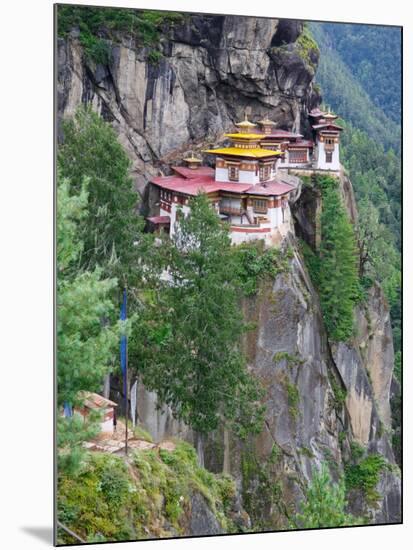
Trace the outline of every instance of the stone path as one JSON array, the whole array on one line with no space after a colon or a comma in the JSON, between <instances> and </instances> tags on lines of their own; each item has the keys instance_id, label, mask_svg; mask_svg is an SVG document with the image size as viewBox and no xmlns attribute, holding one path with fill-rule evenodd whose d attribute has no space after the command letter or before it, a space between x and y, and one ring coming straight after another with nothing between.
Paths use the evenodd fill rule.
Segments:
<instances>
[{"instance_id":1,"label":"stone path","mask_svg":"<svg viewBox=\"0 0 413 550\"><path fill-rule=\"evenodd\" d=\"M84 443L84 447L91 451L105 452L110 453L118 453L124 450L125 446L125 434L126 430L125 426L122 422L118 421L116 431L112 433L106 432L98 434L93 440ZM131 449L145 450L154 449L161 449L173 452L176 447L175 443L172 441L166 440L157 444L141 439L135 437L132 430L128 430L128 448Z\"/></svg>"}]
</instances>

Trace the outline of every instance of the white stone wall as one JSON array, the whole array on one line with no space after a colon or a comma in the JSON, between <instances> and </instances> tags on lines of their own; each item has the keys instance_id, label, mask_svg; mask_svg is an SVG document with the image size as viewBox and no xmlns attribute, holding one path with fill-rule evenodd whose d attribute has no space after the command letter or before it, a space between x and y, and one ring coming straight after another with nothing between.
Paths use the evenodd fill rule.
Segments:
<instances>
[{"instance_id":1,"label":"white stone wall","mask_svg":"<svg viewBox=\"0 0 413 550\"><path fill-rule=\"evenodd\" d=\"M244 183L255 184L259 182L259 174L256 175L254 171L239 170L239 176L238 183ZM230 181L228 174L228 168L215 168L215 180L221 182L226 182ZM238 182L233 182L236 183Z\"/></svg>"},{"instance_id":2,"label":"white stone wall","mask_svg":"<svg viewBox=\"0 0 413 550\"><path fill-rule=\"evenodd\" d=\"M316 169L328 170L339 171L340 169L339 148L339 144L337 143L334 144L334 148L332 156L332 162L327 164L326 159L326 155L325 146L324 142L317 141L317 159L315 165Z\"/></svg>"},{"instance_id":3,"label":"white stone wall","mask_svg":"<svg viewBox=\"0 0 413 550\"><path fill-rule=\"evenodd\" d=\"M173 202L171 206L171 212L167 213L170 217L171 221L170 228L170 236L172 237L175 233L177 229L177 222L176 217L178 208L180 208L182 212L185 217L190 211L190 210L189 206L183 205Z\"/></svg>"},{"instance_id":4,"label":"white stone wall","mask_svg":"<svg viewBox=\"0 0 413 550\"><path fill-rule=\"evenodd\" d=\"M261 232L253 232L231 231L231 240L232 244L237 245L245 242L249 242L257 240L264 240L267 247L268 246L278 246L291 228L291 213L288 202L284 210L284 222L283 217L282 206L279 207L268 209L266 217L268 218L268 222L262 223L260 224L260 228L270 228L271 230L265 233ZM236 225L234 221L233 219L233 225Z\"/></svg>"}]
</instances>

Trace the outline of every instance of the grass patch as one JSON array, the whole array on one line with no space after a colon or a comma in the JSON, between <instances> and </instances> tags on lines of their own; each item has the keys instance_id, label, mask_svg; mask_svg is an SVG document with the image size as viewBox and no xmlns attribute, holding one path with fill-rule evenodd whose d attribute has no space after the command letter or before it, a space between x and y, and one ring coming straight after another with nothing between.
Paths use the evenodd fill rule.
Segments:
<instances>
[{"instance_id":1,"label":"grass patch","mask_svg":"<svg viewBox=\"0 0 413 550\"><path fill-rule=\"evenodd\" d=\"M363 494L367 505L371 507L377 507L381 497L376 488L380 479L380 475L384 470L393 471L395 467L390 464L380 453L375 453L365 456L365 449L353 441L351 445L351 460L345 466L345 482L347 492L356 489L360 490Z\"/></svg>"},{"instance_id":2,"label":"grass patch","mask_svg":"<svg viewBox=\"0 0 413 550\"><path fill-rule=\"evenodd\" d=\"M239 279L243 291L246 296L252 296L258 293L259 282L273 278L277 275L288 270L288 261L291 257L291 250L283 251L275 248L265 249L262 242L244 243L234 248L236 264L236 273Z\"/></svg>"},{"instance_id":3,"label":"grass patch","mask_svg":"<svg viewBox=\"0 0 413 550\"><path fill-rule=\"evenodd\" d=\"M317 62L320 52L318 46L313 37L308 27L304 25L303 31L296 40L297 50L301 58L315 71L317 66Z\"/></svg>"},{"instance_id":4,"label":"grass patch","mask_svg":"<svg viewBox=\"0 0 413 550\"><path fill-rule=\"evenodd\" d=\"M138 439L153 443L153 439L151 435L148 431L144 429L140 426L136 426L134 430L134 436Z\"/></svg>"},{"instance_id":5,"label":"grass patch","mask_svg":"<svg viewBox=\"0 0 413 550\"><path fill-rule=\"evenodd\" d=\"M109 62L110 46L111 41L119 42L119 33L126 34L135 40L137 46L145 46L153 48L149 51L148 57L149 63L158 64L162 55L158 48L158 44L162 34L169 28L184 21L185 15L181 13L146 10L138 10L123 8L107 8L87 6L59 5L57 19L59 36L66 37L73 28L79 28L79 40L87 57L95 62L103 64Z\"/></svg>"},{"instance_id":6,"label":"grass patch","mask_svg":"<svg viewBox=\"0 0 413 550\"><path fill-rule=\"evenodd\" d=\"M178 442L175 451L157 450L134 451L130 453L129 464L122 457L99 453L88 453L85 466L79 475L72 477L63 474L59 479L58 488L58 519L89 542L115 541L163 537L175 534L185 534L188 514L192 495L197 491L203 495L213 513L223 528L229 533L237 530L228 514L235 494L235 483L229 476L215 475L198 466L196 453L192 446L184 442ZM74 543L68 535L59 532L59 543Z\"/></svg>"}]
</instances>

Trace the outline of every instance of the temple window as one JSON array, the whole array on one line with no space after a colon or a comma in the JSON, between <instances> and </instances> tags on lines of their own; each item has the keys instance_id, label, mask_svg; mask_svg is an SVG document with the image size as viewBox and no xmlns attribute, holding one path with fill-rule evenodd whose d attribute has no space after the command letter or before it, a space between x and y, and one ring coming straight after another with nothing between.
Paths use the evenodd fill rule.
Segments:
<instances>
[{"instance_id":1,"label":"temple window","mask_svg":"<svg viewBox=\"0 0 413 550\"><path fill-rule=\"evenodd\" d=\"M332 151L326 151L326 163L331 163L332 161Z\"/></svg>"},{"instance_id":2,"label":"temple window","mask_svg":"<svg viewBox=\"0 0 413 550\"><path fill-rule=\"evenodd\" d=\"M260 169L259 173L260 175L260 181L267 181L270 177L270 166L268 165L264 165L266 166L261 166Z\"/></svg>"},{"instance_id":3,"label":"temple window","mask_svg":"<svg viewBox=\"0 0 413 550\"><path fill-rule=\"evenodd\" d=\"M306 149L301 149L303 150L290 150L289 153L289 158L290 162L295 163L305 163L307 160L307 153Z\"/></svg>"},{"instance_id":4,"label":"temple window","mask_svg":"<svg viewBox=\"0 0 413 550\"><path fill-rule=\"evenodd\" d=\"M239 167L237 166L229 166L228 169L228 177L230 181L239 181Z\"/></svg>"},{"instance_id":5,"label":"temple window","mask_svg":"<svg viewBox=\"0 0 413 550\"><path fill-rule=\"evenodd\" d=\"M253 206L254 212L261 213L267 213L268 209L267 204L267 200L265 199L254 199L253 204Z\"/></svg>"}]
</instances>

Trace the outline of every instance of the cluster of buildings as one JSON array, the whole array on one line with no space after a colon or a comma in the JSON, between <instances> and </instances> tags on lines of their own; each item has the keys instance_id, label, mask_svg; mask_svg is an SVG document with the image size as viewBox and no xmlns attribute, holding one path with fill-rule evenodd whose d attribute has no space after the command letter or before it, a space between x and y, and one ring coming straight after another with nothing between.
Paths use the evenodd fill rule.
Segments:
<instances>
[{"instance_id":1,"label":"cluster of buildings","mask_svg":"<svg viewBox=\"0 0 413 550\"><path fill-rule=\"evenodd\" d=\"M150 183L159 192L159 214L148 218L149 223L155 231L167 231L172 237L178 227L177 218L178 212L188 214L190 198L200 193L205 193L221 219L229 224L232 243L237 244L262 238L267 245L275 244L290 228L289 198L296 187L287 175L289 169L299 169L336 172L340 171L339 146L341 127L336 124L336 115L315 108L310 114L314 140L303 139L303 135L275 128L276 124L267 118L254 123L247 119L235 124L237 130L224 136L230 140L229 146L205 150L204 153L215 157L215 168L203 166L201 160L192 154L183 160L185 165L172 167L173 175L154 177Z\"/></svg>"}]
</instances>

